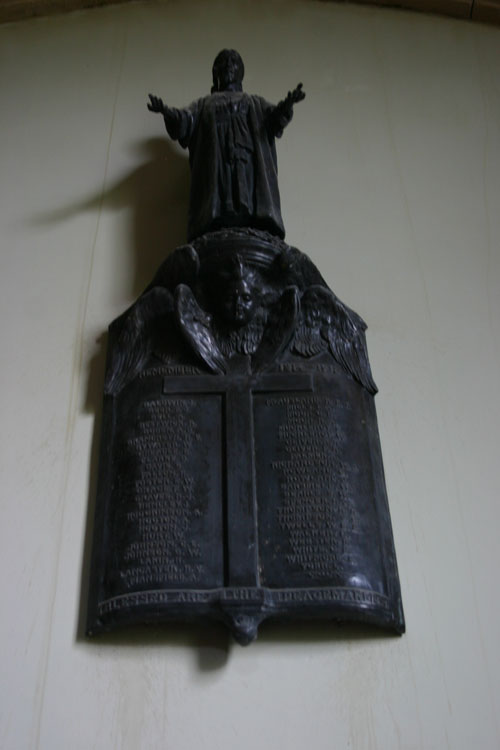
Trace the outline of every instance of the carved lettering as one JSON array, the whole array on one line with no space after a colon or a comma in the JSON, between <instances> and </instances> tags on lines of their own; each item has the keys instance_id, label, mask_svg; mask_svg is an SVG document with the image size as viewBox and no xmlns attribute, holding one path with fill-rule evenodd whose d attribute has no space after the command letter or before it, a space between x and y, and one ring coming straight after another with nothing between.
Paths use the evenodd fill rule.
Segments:
<instances>
[{"instance_id":1,"label":"carved lettering","mask_svg":"<svg viewBox=\"0 0 500 750\"><path fill-rule=\"evenodd\" d=\"M275 531L278 541L272 548L280 554L266 555L266 540L262 540L264 581L285 581L288 575L304 584L341 580L344 573L353 563L353 535L358 525L358 515L353 499L352 478L353 468L346 459L347 436L340 423L339 414L350 411L350 404L341 398L322 396L281 396L266 398L263 406L274 413L272 448L259 465L260 471L266 471L267 483L273 490L261 485L261 514Z\"/></svg>"},{"instance_id":2,"label":"carved lettering","mask_svg":"<svg viewBox=\"0 0 500 750\"><path fill-rule=\"evenodd\" d=\"M103 615L126 608L141 607L145 605L158 605L182 603L203 604L210 605L218 602L239 603L253 603L271 605L297 605L311 603L343 603L389 609L390 601L386 596L370 590L343 587L301 588L296 589L232 588L227 588L203 591L197 590L152 590L118 596L99 602L99 614Z\"/></svg>"},{"instance_id":3,"label":"carved lettering","mask_svg":"<svg viewBox=\"0 0 500 750\"><path fill-rule=\"evenodd\" d=\"M150 368L140 373L139 378L143 379L149 377L153 377L169 375L175 375L196 374L200 373L200 369L194 366L182 365L176 365L174 366L163 366Z\"/></svg>"},{"instance_id":4,"label":"carved lettering","mask_svg":"<svg viewBox=\"0 0 500 750\"><path fill-rule=\"evenodd\" d=\"M207 512L207 494L212 492L217 505L215 515L220 527L221 511L219 504L220 488L207 481L208 452L212 449L206 434L202 434L197 416L198 401L194 398L169 396L145 402L139 409L135 428L125 435L121 449L121 464L117 476L115 492L116 501L115 530L121 540L120 557L117 561L116 586L118 590L150 589L162 586L197 586L206 581L215 583L207 566L219 550L203 526ZM216 444L210 472L219 477L220 446ZM217 397L210 403L216 429L219 419L220 405ZM203 471L204 490L200 492L199 477ZM222 552L218 553L222 566ZM208 523L214 523L213 517Z\"/></svg>"}]
</instances>

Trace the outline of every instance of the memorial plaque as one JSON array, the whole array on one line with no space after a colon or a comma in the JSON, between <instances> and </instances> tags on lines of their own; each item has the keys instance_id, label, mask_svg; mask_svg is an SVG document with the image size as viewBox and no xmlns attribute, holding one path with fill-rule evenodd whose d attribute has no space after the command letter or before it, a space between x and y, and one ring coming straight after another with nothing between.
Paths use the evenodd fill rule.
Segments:
<instances>
[{"instance_id":1,"label":"memorial plaque","mask_svg":"<svg viewBox=\"0 0 500 750\"><path fill-rule=\"evenodd\" d=\"M294 104L304 99L301 84L276 106L242 92L243 64L235 51L225 50L215 59L213 93L183 111L165 107L160 99L151 96L150 110L163 113L169 134L189 149L192 172L189 242L170 255L135 304L110 326L96 517L88 616L88 635L125 625L208 618L223 620L241 644L251 642L264 618L317 618L368 623L404 632L404 623L374 403L375 387L368 362L364 321L333 294L308 256L284 242L277 184L274 141L291 119ZM221 178L213 184L206 181L207 171L215 167Z\"/></svg>"}]
</instances>

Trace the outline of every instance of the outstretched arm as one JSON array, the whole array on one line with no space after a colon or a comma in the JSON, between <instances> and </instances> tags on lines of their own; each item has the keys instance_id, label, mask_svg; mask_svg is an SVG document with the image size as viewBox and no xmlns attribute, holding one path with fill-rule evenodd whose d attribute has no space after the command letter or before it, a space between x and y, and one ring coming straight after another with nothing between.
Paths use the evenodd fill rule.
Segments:
<instances>
[{"instance_id":1,"label":"outstretched arm","mask_svg":"<svg viewBox=\"0 0 500 750\"><path fill-rule=\"evenodd\" d=\"M147 106L149 111L162 114L164 118L166 129L170 137L174 140L179 141L180 145L185 148L188 144L189 139L192 127L192 116L189 110L180 110L166 106L161 98L151 94L148 95L150 100Z\"/></svg>"},{"instance_id":2,"label":"outstretched arm","mask_svg":"<svg viewBox=\"0 0 500 750\"><path fill-rule=\"evenodd\" d=\"M148 95L150 100L147 106L148 110L155 113L159 113L164 114L164 106L163 102L161 98L151 94Z\"/></svg>"},{"instance_id":3,"label":"outstretched arm","mask_svg":"<svg viewBox=\"0 0 500 750\"><path fill-rule=\"evenodd\" d=\"M273 134L277 137L281 137L284 129L289 123L293 116L293 105L301 101L305 98L305 93L302 89L302 83L299 83L293 91L289 91L285 99L279 102L276 106L271 115L271 127Z\"/></svg>"}]
</instances>

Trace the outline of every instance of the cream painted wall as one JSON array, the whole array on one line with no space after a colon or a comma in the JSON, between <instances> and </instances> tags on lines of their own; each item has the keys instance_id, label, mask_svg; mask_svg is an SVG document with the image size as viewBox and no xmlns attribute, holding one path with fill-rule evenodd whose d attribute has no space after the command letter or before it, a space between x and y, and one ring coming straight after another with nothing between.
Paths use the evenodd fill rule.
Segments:
<instances>
[{"instance_id":1,"label":"cream painted wall","mask_svg":"<svg viewBox=\"0 0 500 750\"><path fill-rule=\"evenodd\" d=\"M9 750L239 748L339 750L493 750L500 746L500 675L498 571L500 508L499 426L500 210L500 30L402 12L309 1L180 2L173 0L84 12L0 27L1 151L0 195L1 237L2 416L0 569L2 574L0 747ZM380 389L377 404L408 633L400 639L318 626L263 627L258 641L246 650L229 642L223 629L175 628L87 641L81 637L80 589L88 558L89 516L95 491L96 449L104 360L99 340L108 323L134 299L166 252L183 240L188 175L184 154L165 140L161 120L146 112L146 93L153 91L182 106L209 89L212 58L223 45L239 48L247 66L246 89L276 101L301 79L308 94L279 145L282 203L289 241L309 253L337 294L369 322L368 340L374 374Z\"/></svg>"}]
</instances>

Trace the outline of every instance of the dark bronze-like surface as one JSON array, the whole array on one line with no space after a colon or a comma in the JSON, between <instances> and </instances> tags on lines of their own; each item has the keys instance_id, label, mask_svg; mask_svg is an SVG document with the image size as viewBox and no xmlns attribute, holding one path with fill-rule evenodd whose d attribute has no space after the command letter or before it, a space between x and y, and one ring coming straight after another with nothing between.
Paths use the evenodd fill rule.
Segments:
<instances>
[{"instance_id":1,"label":"dark bronze-like surface","mask_svg":"<svg viewBox=\"0 0 500 750\"><path fill-rule=\"evenodd\" d=\"M88 618L88 635L123 625L210 617L225 621L240 644L254 639L260 622L267 618L321 618L368 623L404 632L404 623L374 403L375 386L368 361L363 320L336 297L307 256L281 240L278 193L265 203L267 222L252 209L243 217L241 206L231 215L227 210L228 195L253 194L248 205L259 206L258 170L275 179L275 154L261 149L262 162L250 159L242 173L238 157L231 161L218 140L252 131L252 149L257 150L261 138L273 140L278 131L243 127L253 121L252 108L226 107L213 109L214 126L208 140L219 156L215 165L199 151L197 136L190 134L190 158L204 161L199 169L222 170L214 199L214 185L193 175L191 231L208 204L216 208L205 229L216 225L170 255L138 301L110 326L96 519ZM243 64L236 52L224 50L214 61L214 98L226 90L240 94ZM303 98L300 86L272 111L283 127L290 118L293 104ZM152 96L150 108L164 113L171 136L170 111ZM175 114L177 124L194 114Z\"/></svg>"},{"instance_id":2,"label":"dark bronze-like surface","mask_svg":"<svg viewBox=\"0 0 500 750\"><path fill-rule=\"evenodd\" d=\"M275 106L261 97L244 93L242 89L244 66L240 55L234 50L222 50L214 61L212 91L209 95L197 100L183 110L164 105L161 98L150 95L149 110L163 115L166 128L171 137L189 150L191 173L191 186L188 225L188 240L209 231L229 226L250 226L269 231L281 237L285 234L281 213L277 174L275 139L280 137L293 116L293 105L305 97L301 83Z\"/></svg>"},{"instance_id":3,"label":"dark bronze-like surface","mask_svg":"<svg viewBox=\"0 0 500 750\"><path fill-rule=\"evenodd\" d=\"M125 315L111 325L105 402L93 575L88 629L91 634L122 624L208 617L224 619L242 644L255 637L259 623L267 617L317 617L373 623L402 632L404 626L373 397L375 390L367 358L363 321L335 297L307 257L268 234L242 229L214 232L173 255L159 271L155 282ZM168 278L175 279L175 290L165 285Z\"/></svg>"}]
</instances>

